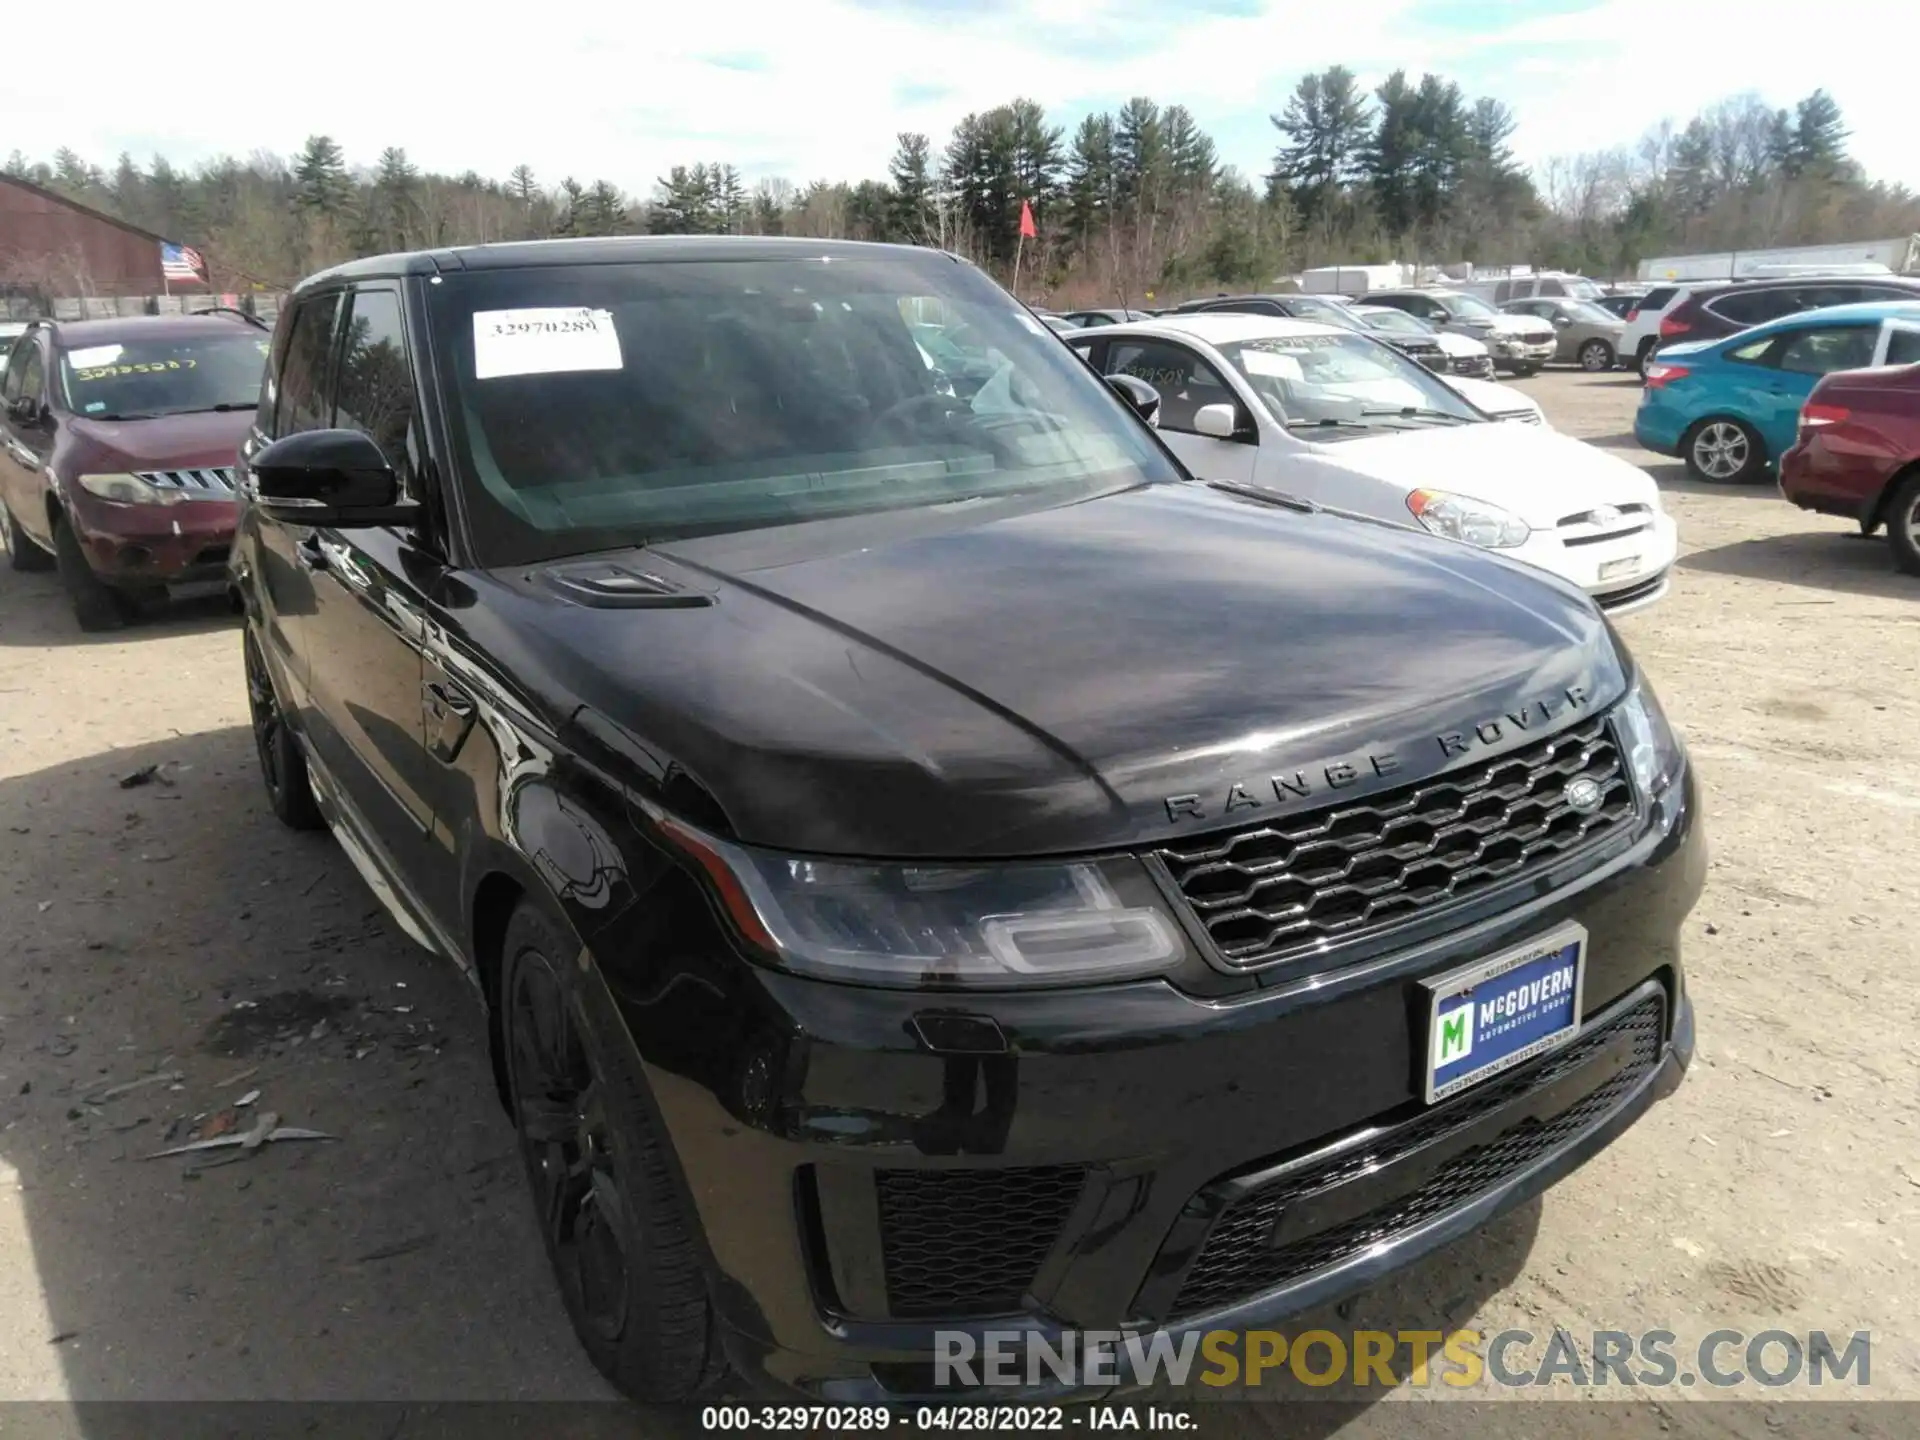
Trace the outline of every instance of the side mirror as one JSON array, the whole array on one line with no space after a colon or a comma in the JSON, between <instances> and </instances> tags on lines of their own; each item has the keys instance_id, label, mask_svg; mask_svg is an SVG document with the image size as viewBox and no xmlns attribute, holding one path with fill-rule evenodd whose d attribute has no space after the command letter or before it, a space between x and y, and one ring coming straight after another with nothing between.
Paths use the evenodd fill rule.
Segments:
<instances>
[{"instance_id":1,"label":"side mirror","mask_svg":"<svg viewBox=\"0 0 1920 1440\"><path fill-rule=\"evenodd\" d=\"M1223 440L1236 440L1257 444L1257 432L1242 424L1236 406L1226 403L1215 403L1202 406L1194 412L1193 423L1196 433Z\"/></svg>"},{"instance_id":2,"label":"side mirror","mask_svg":"<svg viewBox=\"0 0 1920 1440\"><path fill-rule=\"evenodd\" d=\"M1123 374L1118 374L1105 377L1108 385L1150 425L1157 425L1157 417L1161 404L1161 397L1153 386L1135 376Z\"/></svg>"},{"instance_id":3,"label":"side mirror","mask_svg":"<svg viewBox=\"0 0 1920 1440\"><path fill-rule=\"evenodd\" d=\"M1552 323L1559 328L1565 328L1572 323L1570 317L1563 315L1556 315Z\"/></svg>"},{"instance_id":4,"label":"side mirror","mask_svg":"<svg viewBox=\"0 0 1920 1440\"><path fill-rule=\"evenodd\" d=\"M418 514L418 506L400 501L398 478L372 438L358 431L330 429L301 432L281 438L258 451L250 461L254 497L263 510L274 519L308 527L359 528L408 523Z\"/></svg>"}]
</instances>

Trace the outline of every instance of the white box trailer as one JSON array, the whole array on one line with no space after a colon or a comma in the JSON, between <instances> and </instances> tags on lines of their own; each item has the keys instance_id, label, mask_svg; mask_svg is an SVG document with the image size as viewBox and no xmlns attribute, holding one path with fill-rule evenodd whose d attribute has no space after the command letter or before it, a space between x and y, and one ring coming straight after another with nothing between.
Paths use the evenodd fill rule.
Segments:
<instances>
[{"instance_id":1,"label":"white box trailer","mask_svg":"<svg viewBox=\"0 0 1920 1440\"><path fill-rule=\"evenodd\" d=\"M1920 273L1920 233L1884 240L1660 257L1640 261L1637 277L1643 281L1698 281L1778 277L1814 273Z\"/></svg>"},{"instance_id":2,"label":"white box trailer","mask_svg":"<svg viewBox=\"0 0 1920 1440\"><path fill-rule=\"evenodd\" d=\"M1298 278L1302 292L1311 294L1360 296L1373 291L1401 288L1411 282L1408 267L1399 264L1377 264L1371 265L1328 266L1305 270Z\"/></svg>"}]
</instances>

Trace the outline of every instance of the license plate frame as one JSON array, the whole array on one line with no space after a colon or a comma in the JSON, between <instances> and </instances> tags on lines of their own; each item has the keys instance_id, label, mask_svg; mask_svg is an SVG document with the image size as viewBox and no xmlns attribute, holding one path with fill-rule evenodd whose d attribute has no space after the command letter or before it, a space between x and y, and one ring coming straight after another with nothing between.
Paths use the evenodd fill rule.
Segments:
<instances>
[{"instance_id":1,"label":"license plate frame","mask_svg":"<svg viewBox=\"0 0 1920 1440\"><path fill-rule=\"evenodd\" d=\"M1642 557L1636 554L1602 562L1598 571L1598 580L1602 582L1637 573L1641 567Z\"/></svg>"},{"instance_id":2,"label":"license plate frame","mask_svg":"<svg viewBox=\"0 0 1920 1440\"><path fill-rule=\"evenodd\" d=\"M1486 958L1421 981L1426 997L1426 1026L1421 1067L1424 1103L1433 1105L1573 1041L1581 1032L1589 935L1583 925L1571 921ZM1533 984L1547 981L1537 1001L1515 1012L1504 1009L1507 1002ZM1518 971L1528 972L1488 1000L1484 992ZM1488 1017L1488 1031L1482 1039L1482 1006L1502 1005L1502 1012ZM1476 1049L1484 1052L1492 1044L1497 1052L1476 1064L1467 1064ZM1465 1049L1458 1044L1459 1024L1454 1017L1465 1009ZM1561 956L1572 950L1570 989L1560 973L1569 962ZM1442 1014L1451 1021L1443 1037ZM1457 1052L1442 1060L1449 1048Z\"/></svg>"}]
</instances>

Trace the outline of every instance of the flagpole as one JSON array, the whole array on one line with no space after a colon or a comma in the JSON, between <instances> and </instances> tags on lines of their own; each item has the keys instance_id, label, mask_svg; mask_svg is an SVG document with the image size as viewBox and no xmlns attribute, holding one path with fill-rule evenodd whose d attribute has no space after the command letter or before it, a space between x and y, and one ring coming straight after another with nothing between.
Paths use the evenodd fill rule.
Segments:
<instances>
[{"instance_id":1,"label":"flagpole","mask_svg":"<svg viewBox=\"0 0 1920 1440\"><path fill-rule=\"evenodd\" d=\"M1016 260L1013 275L1012 293L1015 299L1019 300L1019 280L1025 237L1024 232L1019 237L1016 249Z\"/></svg>"}]
</instances>

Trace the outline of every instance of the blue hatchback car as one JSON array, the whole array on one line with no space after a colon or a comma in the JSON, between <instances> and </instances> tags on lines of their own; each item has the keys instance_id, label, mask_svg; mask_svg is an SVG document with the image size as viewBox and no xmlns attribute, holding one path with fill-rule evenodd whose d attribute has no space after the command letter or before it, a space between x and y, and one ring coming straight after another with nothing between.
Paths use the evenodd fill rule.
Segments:
<instances>
[{"instance_id":1,"label":"blue hatchback car","mask_svg":"<svg viewBox=\"0 0 1920 1440\"><path fill-rule=\"evenodd\" d=\"M1694 479L1719 483L1751 482L1768 472L1795 441L1799 411L1816 382L1829 372L1888 364L1890 348L1904 353L1920 325L1920 301L1880 301L1801 312L1718 340L1666 345L1649 361L1633 430L1640 445L1657 453L1682 458Z\"/></svg>"}]
</instances>

